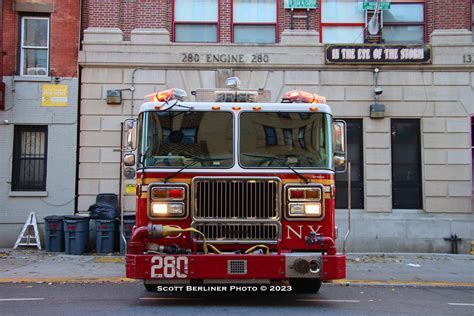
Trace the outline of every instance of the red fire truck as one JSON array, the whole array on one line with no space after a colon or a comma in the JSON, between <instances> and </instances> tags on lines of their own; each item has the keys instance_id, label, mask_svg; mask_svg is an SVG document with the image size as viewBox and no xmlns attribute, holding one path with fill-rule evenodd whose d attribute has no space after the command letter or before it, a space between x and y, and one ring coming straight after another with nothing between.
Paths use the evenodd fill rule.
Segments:
<instances>
[{"instance_id":1,"label":"red fire truck","mask_svg":"<svg viewBox=\"0 0 474 316\"><path fill-rule=\"evenodd\" d=\"M136 224L126 253L126 274L127 278L142 279L147 290L156 290L157 286L175 285L252 284L282 285L294 291L315 293L320 289L321 282L345 277L345 256L336 252L337 227L335 221L335 172L346 165L345 122L333 120L330 107L326 105L324 97L301 91L289 91L280 103L260 103L262 91L243 91L235 89L214 92L215 102L184 102L185 92L179 89L171 89L150 95L150 101L142 104L138 119L129 125L128 148L123 160L126 166L136 166Z\"/></svg>"}]
</instances>

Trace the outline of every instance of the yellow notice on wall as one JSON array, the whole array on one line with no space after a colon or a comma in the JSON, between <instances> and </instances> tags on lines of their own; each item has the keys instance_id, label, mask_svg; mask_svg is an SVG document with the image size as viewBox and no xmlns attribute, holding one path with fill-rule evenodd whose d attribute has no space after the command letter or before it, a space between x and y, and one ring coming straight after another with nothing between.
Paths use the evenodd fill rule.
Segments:
<instances>
[{"instance_id":1,"label":"yellow notice on wall","mask_svg":"<svg viewBox=\"0 0 474 316\"><path fill-rule=\"evenodd\" d=\"M61 107L68 106L68 102L67 98L68 92L68 85L48 85L46 84L42 86L42 106L51 107Z\"/></svg>"}]
</instances>

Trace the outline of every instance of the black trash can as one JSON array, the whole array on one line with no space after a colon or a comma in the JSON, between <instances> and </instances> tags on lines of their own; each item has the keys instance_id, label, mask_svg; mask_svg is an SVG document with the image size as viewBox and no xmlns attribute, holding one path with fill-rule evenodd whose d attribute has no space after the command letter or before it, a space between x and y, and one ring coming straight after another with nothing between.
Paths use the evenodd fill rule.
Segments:
<instances>
[{"instance_id":1,"label":"black trash can","mask_svg":"<svg viewBox=\"0 0 474 316\"><path fill-rule=\"evenodd\" d=\"M132 235L133 226L135 226L135 216L133 215L128 215L123 217L123 232L128 244L128 242ZM121 235L119 236L120 242L120 253L123 254L125 253L125 247L126 245ZM121 225L120 230L121 232L122 227Z\"/></svg>"},{"instance_id":2,"label":"black trash can","mask_svg":"<svg viewBox=\"0 0 474 316\"><path fill-rule=\"evenodd\" d=\"M66 254L82 255L86 251L89 238L89 218L80 216L65 216L63 221L64 225L65 249Z\"/></svg>"},{"instance_id":3,"label":"black trash can","mask_svg":"<svg viewBox=\"0 0 474 316\"><path fill-rule=\"evenodd\" d=\"M109 253L114 252L115 243L116 227L116 220L112 220L97 219L95 220L96 236L96 253Z\"/></svg>"},{"instance_id":4,"label":"black trash can","mask_svg":"<svg viewBox=\"0 0 474 316\"><path fill-rule=\"evenodd\" d=\"M64 239L63 216L56 216L48 216L44 217L45 224L46 242L46 251L53 252L62 252L65 250Z\"/></svg>"}]
</instances>

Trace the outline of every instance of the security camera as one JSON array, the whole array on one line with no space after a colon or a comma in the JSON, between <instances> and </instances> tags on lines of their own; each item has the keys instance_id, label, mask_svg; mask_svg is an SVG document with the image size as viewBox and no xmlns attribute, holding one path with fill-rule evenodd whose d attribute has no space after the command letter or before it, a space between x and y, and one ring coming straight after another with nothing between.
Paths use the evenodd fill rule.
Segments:
<instances>
[{"instance_id":1,"label":"security camera","mask_svg":"<svg viewBox=\"0 0 474 316\"><path fill-rule=\"evenodd\" d=\"M383 92L383 87L381 86L376 86L375 85L374 90L375 95L380 96Z\"/></svg>"},{"instance_id":2,"label":"security camera","mask_svg":"<svg viewBox=\"0 0 474 316\"><path fill-rule=\"evenodd\" d=\"M9 125L10 124L9 120L6 119L3 121L4 125Z\"/></svg>"}]
</instances>

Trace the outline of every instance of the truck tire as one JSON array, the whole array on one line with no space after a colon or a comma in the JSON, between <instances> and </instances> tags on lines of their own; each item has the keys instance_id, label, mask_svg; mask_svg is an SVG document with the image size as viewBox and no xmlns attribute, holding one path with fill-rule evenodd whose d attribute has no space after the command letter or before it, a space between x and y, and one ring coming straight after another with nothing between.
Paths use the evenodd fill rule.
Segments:
<instances>
[{"instance_id":1,"label":"truck tire","mask_svg":"<svg viewBox=\"0 0 474 316\"><path fill-rule=\"evenodd\" d=\"M143 283L146 290L146 291L151 292L156 292L157 290L157 285L155 284L146 284L145 282Z\"/></svg>"},{"instance_id":2,"label":"truck tire","mask_svg":"<svg viewBox=\"0 0 474 316\"><path fill-rule=\"evenodd\" d=\"M294 293L310 293L314 294L318 293L319 290L321 286L321 279L317 278L318 279L304 279L297 278L293 279L290 279L290 284Z\"/></svg>"}]
</instances>

